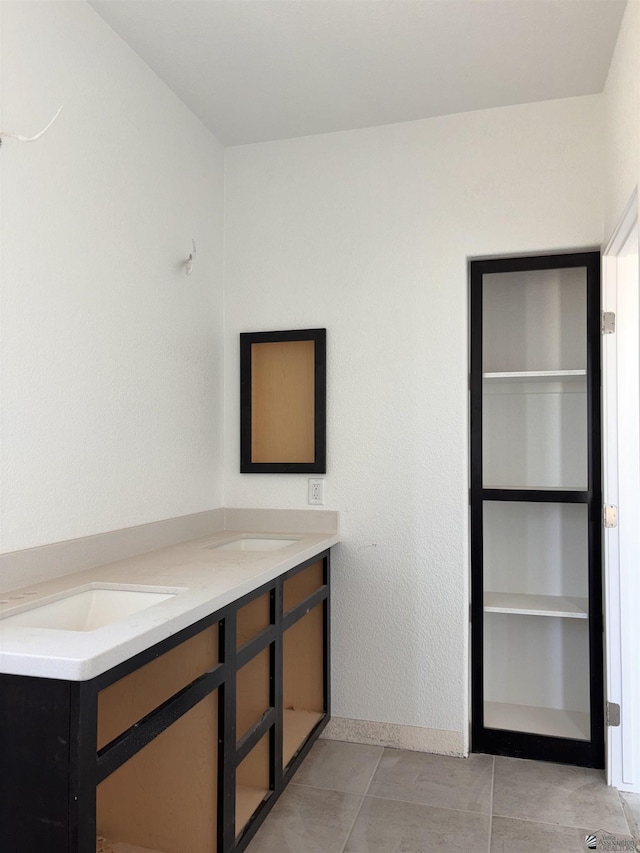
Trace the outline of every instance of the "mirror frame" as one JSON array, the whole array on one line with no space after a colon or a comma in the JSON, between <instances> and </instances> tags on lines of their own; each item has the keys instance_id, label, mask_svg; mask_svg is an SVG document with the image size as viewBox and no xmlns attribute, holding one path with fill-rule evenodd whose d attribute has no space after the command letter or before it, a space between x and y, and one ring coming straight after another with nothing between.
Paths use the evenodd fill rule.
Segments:
<instances>
[{"instance_id":1,"label":"mirror frame","mask_svg":"<svg viewBox=\"0 0 640 853\"><path fill-rule=\"evenodd\" d=\"M326 473L326 329L305 329L299 330L256 332L240 333L240 418L241 448L240 473ZM258 427L253 423L252 402L253 379L252 372L252 348L261 344L314 341L313 440L314 460L307 462L292 461L286 459L263 462L253 461L252 450L254 431Z\"/></svg>"}]
</instances>

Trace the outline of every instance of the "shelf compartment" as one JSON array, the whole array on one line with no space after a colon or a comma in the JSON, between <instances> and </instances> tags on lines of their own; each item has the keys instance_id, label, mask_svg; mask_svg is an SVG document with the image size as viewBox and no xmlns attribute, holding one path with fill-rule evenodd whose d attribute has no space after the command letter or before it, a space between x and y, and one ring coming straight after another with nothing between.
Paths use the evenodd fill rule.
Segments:
<instances>
[{"instance_id":1,"label":"shelf compartment","mask_svg":"<svg viewBox=\"0 0 640 853\"><path fill-rule=\"evenodd\" d=\"M270 739L274 730L270 729L238 766L236 772L235 835L239 836L269 793L270 789Z\"/></svg>"},{"instance_id":2,"label":"shelf compartment","mask_svg":"<svg viewBox=\"0 0 640 853\"><path fill-rule=\"evenodd\" d=\"M219 629L216 623L125 677L103 689L98 693L97 728L97 749L102 748L197 678L217 665L219 661L218 646Z\"/></svg>"},{"instance_id":3,"label":"shelf compartment","mask_svg":"<svg viewBox=\"0 0 640 853\"><path fill-rule=\"evenodd\" d=\"M588 619L588 599L562 596L538 595L523 593L499 592L486 591L484 595L484 611L491 613L501 613L583 619Z\"/></svg>"},{"instance_id":4,"label":"shelf compartment","mask_svg":"<svg viewBox=\"0 0 640 853\"><path fill-rule=\"evenodd\" d=\"M588 507L584 504L483 501L483 590L497 593L584 599L588 598ZM555 611L562 602L524 601L512 605L518 610L531 606ZM504 606L511 607L507 601Z\"/></svg>"},{"instance_id":5,"label":"shelf compartment","mask_svg":"<svg viewBox=\"0 0 640 853\"><path fill-rule=\"evenodd\" d=\"M589 673L589 638L588 621L584 619L551 619L545 616L529 616L525 619L521 614L501 613L484 613L484 692L485 708L491 708L493 704L526 708L538 708L566 713L568 718L584 720L583 713L589 719L590 680ZM538 734L550 734L548 727L554 719L560 719L562 715L526 714L522 711L516 723L509 723L508 729L518 724L515 730ZM558 723L554 736L563 736ZM500 727L496 721L499 717L494 717L494 727ZM485 726L489 726L485 712Z\"/></svg>"},{"instance_id":6,"label":"shelf compartment","mask_svg":"<svg viewBox=\"0 0 640 853\"><path fill-rule=\"evenodd\" d=\"M590 740L590 718L588 712L570 711L558 709L485 701L484 706L484 724L486 728L529 733L533 732L547 736L560 737L581 740Z\"/></svg>"},{"instance_id":7,"label":"shelf compartment","mask_svg":"<svg viewBox=\"0 0 640 853\"><path fill-rule=\"evenodd\" d=\"M487 372L521 372L572 369L586 366L587 318L587 278L586 267L564 267L485 273L482 278L482 312L483 370Z\"/></svg>"},{"instance_id":8,"label":"shelf compartment","mask_svg":"<svg viewBox=\"0 0 640 853\"><path fill-rule=\"evenodd\" d=\"M238 743L251 727L257 723L270 706L271 647L267 647L253 658L238 671L236 677L236 727L237 741Z\"/></svg>"},{"instance_id":9,"label":"shelf compartment","mask_svg":"<svg viewBox=\"0 0 640 853\"><path fill-rule=\"evenodd\" d=\"M283 584L283 609L285 614L324 585L324 564L323 560L318 560L299 572L286 579Z\"/></svg>"},{"instance_id":10,"label":"shelf compartment","mask_svg":"<svg viewBox=\"0 0 640 853\"><path fill-rule=\"evenodd\" d=\"M97 788L97 835L105 838L104 846L110 844L117 853L128 853L138 848L159 853L209 853L216 848L217 824L217 802L218 696L215 690L185 714L109 776Z\"/></svg>"},{"instance_id":11,"label":"shelf compartment","mask_svg":"<svg viewBox=\"0 0 640 853\"><path fill-rule=\"evenodd\" d=\"M283 637L283 767L287 766L305 741L308 735L325 714L324 635L324 604L319 604L285 631Z\"/></svg>"},{"instance_id":12,"label":"shelf compartment","mask_svg":"<svg viewBox=\"0 0 640 853\"><path fill-rule=\"evenodd\" d=\"M503 488L531 487L536 488L586 489L588 482L587 390L582 393L508 394L483 394L483 456L483 484Z\"/></svg>"},{"instance_id":13,"label":"shelf compartment","mask_svg":"<svg viewBox=\"0 0 640 853\"><path fill-rule=\"evenodd\" d=\"M309 735L324 716L323 712L293 709L284 709L283 716L283 766L287 766Z\"/></svg>"},{"instance_id":14,"label":"shelf compartment","mask_svg":"<svg viewBox=\"0 0 640 853\"><path fill-rule=\"evenodd\" d=\"M271 597L270 592L267 592L238 609L237 613L236 642L237 647L239 648L252 639L257 636L271 624Z\"/></svg>"}]
</instances>

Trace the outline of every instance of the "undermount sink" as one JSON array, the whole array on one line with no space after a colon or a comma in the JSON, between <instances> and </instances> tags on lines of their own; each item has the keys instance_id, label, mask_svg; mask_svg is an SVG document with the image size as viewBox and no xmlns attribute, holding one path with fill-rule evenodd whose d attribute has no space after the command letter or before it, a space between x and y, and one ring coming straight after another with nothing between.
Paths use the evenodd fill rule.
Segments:
<instances>
[{"instance_id":1,"label":"undermount sink","mask_svg":"<svg viewBox=\"0 0 640 853\"><path fill-rule=\"evenodd\" d=\"M179 590L158 592L159 591L105 588L87 588L81 591L73 590L67 595L52 602L39 605L16 614L0 619L1 627L9 624L16 627L43 628L70 631L92 631L129 616L175 596Z\"/></svg>"},{"instance_id":2,"label":"undermount sink","mask_svg":"<svg viewBox=\"0 0 640 853\"><path fill-rule=\"evenodd\" d=\"M206 546L209 549L240 551L275 551L286 547L298 541L298 539L292 538L272 537L268 538L260 537L255 537L241 536L230 541L225 541L223 544Z\"/></svg>"}]
</instances>

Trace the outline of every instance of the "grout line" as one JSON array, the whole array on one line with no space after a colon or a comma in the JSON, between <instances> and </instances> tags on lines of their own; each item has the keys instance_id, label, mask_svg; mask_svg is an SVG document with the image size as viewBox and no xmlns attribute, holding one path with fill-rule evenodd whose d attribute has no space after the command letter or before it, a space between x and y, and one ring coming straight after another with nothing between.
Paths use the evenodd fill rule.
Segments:
<instances>
[{"instance_id":1,"label":"grout line","mask_svg":"<svg viewBox=\"0 0 640 853\"><path fill-rule=\"evenodd\" d=\"M531 818L520 817L512 814L495 814L494 816L502 819L522 822L527 823L540 824L560 828L584 831L591 831L590 827L586 826L578 826L570 824L560 823L553 823L547 820L538 820ZM603 829L603 831L613 835L619 834L612 830Z\"/></svg>"},{"instance_id":2,"label":"grout line","mask_svg":"<svg viewBox=\"0 0 640 853\"><path fill-rule=\"evenodd\" d=\"M386 801L412 805L428 808L480 816L488 816L488 812L480 811L475 811L468 809L445 806L431 802L413 800L397 798L377 794L370 797L373 799L379 799Z\"/></svg>"},{"instance_id":3,"label":"grout line","mask_svg":"<svg viewBox=\"0 0 640 853\"><path fill-rule=\"evenodd\" d=\"M491 853L492 841L493 804L494 800L495 778L495 772L496 758L494 754L493 758L491 787L489 809L489 821L488 844L488 853Z\"/></svg>"},{"instance_id":4,"label":"grout line","mask_svg":"<svg viewBox=\"0 0 640 853\"><path fill-rule=\"evenodd\" d=\"M624 799L620 790L616 789L617 791L619 800L622 810L627 826L629 835L636 840L636 837L632 828L631 822L629 814L627 805Z\"/></svg>"},{"instance_id":5,"label":"grout line","mask_svg":"<svg viewBox=\"0 0 640 853\"><path fill-rule=\"evenodd\" d=\"M624 803L621 796L620 791L616 789L617 794L619 803L622 810L625 821L630 835L634 835L631 831L629 820L626 812L624 807Z\"/></svg>"},{"instance_id":6,"label":"grout line","mask_svg":"<svg viewBox=\"0 0 640 853\"><path fill-rule=\"evenodd\" d=\"M369 782L362 796L361 804L360 805L346 835L344 843L340 849L339 853L344 853L345 850L357 820L359 816L372 783L374 777L384 754L384 747L382 747L380 755L371 775Z\"/></svg>"}]
</instances>

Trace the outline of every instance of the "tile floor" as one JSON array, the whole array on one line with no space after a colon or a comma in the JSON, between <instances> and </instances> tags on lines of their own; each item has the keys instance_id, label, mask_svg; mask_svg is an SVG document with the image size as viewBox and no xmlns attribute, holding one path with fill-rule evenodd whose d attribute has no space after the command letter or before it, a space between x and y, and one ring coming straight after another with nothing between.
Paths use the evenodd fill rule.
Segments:
<instances>
[{"instance_id":1,"label":"tile floor","mask_svg":"<svg viewBox=\"0 0 640 853\"><path fill-rule=\"evenodd\" d=\"M429 851L501 853L585 853L585 835L602 831L624 839L640 838L640 795L622 795L605 784L603 772L561 765L476 754L463 759L319 739L247 849L247 853L425 853Z\"/></svg>"}]
</instances>

